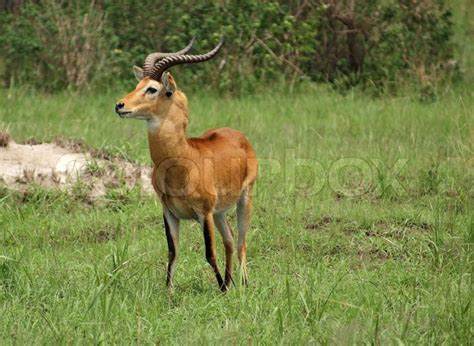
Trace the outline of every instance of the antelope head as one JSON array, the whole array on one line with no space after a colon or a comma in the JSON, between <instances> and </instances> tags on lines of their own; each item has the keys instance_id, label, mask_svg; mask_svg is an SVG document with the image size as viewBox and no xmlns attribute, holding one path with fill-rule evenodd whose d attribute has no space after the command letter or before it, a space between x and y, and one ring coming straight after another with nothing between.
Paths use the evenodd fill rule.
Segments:
<instances>
[{"instance_id":1,"label":"antelope head","mask_svg":"<svg viewBox=\"0 0 474 346\"><path fill-rule=\"evenodd\" d=\"M217 46L206 54L198 55L185 55L190 49L194 41L194 38L183 50L173 53L160 53L158 52L148 55L144 62L143 69L136 66L133 67L133 71L138 81L139 81L135 89L116 103L115 110L120 117L147 120L159 120L168 113L171 106L176 102L187 103L184 95L178 91L174 79L167 69L175 65L182 64L203 62L212 58L218 53L223 43L222 39Z\"/></svg>"}]
</instances>

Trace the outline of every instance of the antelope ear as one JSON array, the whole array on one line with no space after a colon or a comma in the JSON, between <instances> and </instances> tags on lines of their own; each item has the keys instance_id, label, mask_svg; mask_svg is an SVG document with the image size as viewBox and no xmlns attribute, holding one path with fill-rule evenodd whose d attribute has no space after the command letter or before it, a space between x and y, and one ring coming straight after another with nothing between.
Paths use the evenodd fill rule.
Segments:
<instances>
[{"instance_id":1,"label":"antelope ear","mask_svg":"<svg viewBox=\"0 0 474 346\"><path fill-rule=\"evenodd\" d=\"M168 97L171 97L175 91L177 87L174 79L170 73L168 72L164 72L161 79L163 86L163 90L165 91L165 95Z\"/></svg>"},{"instance_id":2,"label":"antelope ear","mask_svg":"<svg viewBox=\"0 0 474 346\"><path fill-rule=\"evenodd\" d=\"M135 78L139 81L140 81L144 78L143 69L137 66L133 66L133 72L135 76Z\"/></svg>"}]
</instances>

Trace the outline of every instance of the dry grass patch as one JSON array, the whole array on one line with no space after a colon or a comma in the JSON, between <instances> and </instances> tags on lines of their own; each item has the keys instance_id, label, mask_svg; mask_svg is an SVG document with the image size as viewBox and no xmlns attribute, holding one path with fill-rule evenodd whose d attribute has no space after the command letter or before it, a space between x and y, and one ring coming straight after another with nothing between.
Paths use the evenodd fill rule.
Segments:
<instances>
[{"instance_id":1,"label":"dry grass patch","mask_svg":"<svg viewBox=\"0 0 474 346\"><path fill-rule=\"evenodd\" d=\"M5 130L0 130L0 147L7 147L10 140L10 134Z\"/></svg>"}]
</instances>

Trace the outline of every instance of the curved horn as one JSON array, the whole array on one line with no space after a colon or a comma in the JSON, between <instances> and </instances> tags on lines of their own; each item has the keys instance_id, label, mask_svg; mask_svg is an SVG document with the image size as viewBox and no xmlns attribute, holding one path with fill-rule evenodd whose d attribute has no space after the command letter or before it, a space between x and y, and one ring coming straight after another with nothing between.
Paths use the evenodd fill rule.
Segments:
<instances>
[{"instance_id":1,"label":"curved horn","mask_svg":"<svg viewBox=\"0 0 474 346\"><path fill-rule=\"evenodd\" d=\"M209 60L215 56L218 52L224 43L224 39L222 38L218 45L208 52L204 54L200 55L176 55L167 57L157 62L152 70L149 74L150 78L159 81L163 72L172 66L180 64L195 63L203 62Z\"/></svg>"},{"instance_id":2,"label":"curved horn","mask_svg":"<svg viewBox=\"0 0 474 346\"><path fill-rule=\"evenodd\" d=\"M144 72L145 75L149 75L153 69L156 63L164 58L171 56L178 55L182 55L188 53L189 51L192 47L195 41L195 37L193 37L186 47L179 51L172 53L165 53L157 52L149 54L146 58L144 62L143 68Z\"/></svg>"}]
</instances>

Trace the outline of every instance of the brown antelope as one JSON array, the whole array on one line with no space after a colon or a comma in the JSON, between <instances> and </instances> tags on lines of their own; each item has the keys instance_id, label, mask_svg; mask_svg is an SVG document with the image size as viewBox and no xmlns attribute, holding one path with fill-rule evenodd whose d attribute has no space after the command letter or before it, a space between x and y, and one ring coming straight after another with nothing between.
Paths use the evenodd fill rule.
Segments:
<instances>
[{"instance_id":1,"label":"brown antelope","mask_svg":"<svg viewBox=\"0 0 474 346\"><path fill-rule=\"evenodd\" d=\"M174 78L166 70L174 65L180 64L204 62L214 57L223 45L222 40L213 50L201 55L185 55L193 42L182 51L174 53L152 53L145 60L143 69L133 66L134 73L139 82L135 89L116 104L116 111L120 117L147 120L149 149L154 166L152 174L152 184L162 203L164 224L169 252L169 261L167 269L167 285L172 288L178 250L179 225L180 219L193 219L199 221L203 228L205 247L205 255L215 274L220 289L224 291L228 289L232 281L233 233L226 217L226 212L237 204L238 242L237 250L244 284L247 284L246 257L246 233L250 223L252 204L252 189L257 176L257 164L256 155L252 146L242 133L230 128L223 128L208 130L202 136L195 138L187 138L186 133L188 122L188 105L186 95L178 90ZM222 236L226 257L226 267L224 281L219 271L216 259L215 226Z\"/></svg>"}]
</instances>

